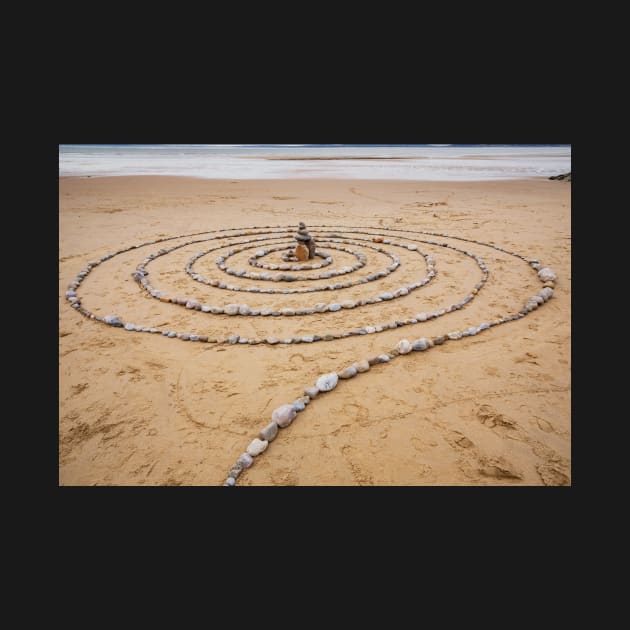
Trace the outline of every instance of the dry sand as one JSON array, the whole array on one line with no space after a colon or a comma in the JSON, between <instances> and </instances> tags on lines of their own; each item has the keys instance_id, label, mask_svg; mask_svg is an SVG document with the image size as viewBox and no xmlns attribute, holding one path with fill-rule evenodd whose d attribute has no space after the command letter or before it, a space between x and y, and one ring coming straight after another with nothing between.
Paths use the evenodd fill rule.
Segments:
<instances>
[{"instance_id":1,"label":"dry sand","mask_svg":"<svg viewBox=\"0 0 630 630\"><path fill-rule=\"evenodd\" d=\"M470 244L463 246L481 255L491 271L487 285L467 308L426 323L338 341L294 345L222 346L188 342L114 328L81 317L63 298L66 288L88 261L126 246L162 237L222 228L305 223L378 226L442 232L487 241L540 260L554 269L559 276L553 299L523 319L425 352L406 355L350 380L312 402L239 480L239 485L564 485L571 483L571 265L570 183L540 179L494 182L440 182L312 180L223 181L162 177L116 177L59 179L59 485L221 485L231 465L279 405L296 399L320 375L390 349L400 340L443 334L517 311L541 285L527 264L493 250ZM96 267L79 290L85 307L101 315L115 314L130 322L222 337L238 331L242 336L292 336L351 329L438 308L464 296L479 277L478 267L443 248L436 252L438 276L430 285L392 302L308 317L279 318L214 316L159 302L142 293L130 273L159 244L121 255ZM186 260L203 246L193 246L157 259L150 268L152 285L213 304L240 302L257 305L303 306L368 295L425 275L415 253L396 250L403 264L390 278L343 291L296 296L269 296L227 292L195 283L182 271ZM212 275L211 255L197 262L199 272Z\"/></svg>"}]
</instances>

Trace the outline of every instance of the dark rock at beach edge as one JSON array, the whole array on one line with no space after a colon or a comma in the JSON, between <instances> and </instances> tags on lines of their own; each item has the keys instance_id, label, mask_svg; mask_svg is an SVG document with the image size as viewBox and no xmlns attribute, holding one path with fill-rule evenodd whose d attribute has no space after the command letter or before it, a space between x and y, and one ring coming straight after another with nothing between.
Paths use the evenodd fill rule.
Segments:
<instances>
[{"instance_id":1,"label":"dark rock at beach edge","mask_svg":"<svg viewBox=\"0 0 630 630\"><path fill-rule=\"evenodd\" d=\"M571 172L567 173L549 177L550 180L563 180L571 182Z\"/></svg>"}]
</instances>

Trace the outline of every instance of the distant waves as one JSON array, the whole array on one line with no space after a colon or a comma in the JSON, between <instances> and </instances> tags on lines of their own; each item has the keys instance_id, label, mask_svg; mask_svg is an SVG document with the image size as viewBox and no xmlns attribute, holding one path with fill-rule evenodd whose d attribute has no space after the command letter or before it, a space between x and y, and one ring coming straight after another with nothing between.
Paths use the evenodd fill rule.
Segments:
<instances>
[{"instance_id":1,"label":"distant waves","mask_svg":"<svg viewBox=\"0 0 630 630\"><path fill-rule=\"evenodd\" d=\"M194 145L101 145L61 145L59 152L59 176L89 176L155 175L182 176L216 179L271 179L316 178L431 180L457 181L511 179L534 177L548 177L571 170L571 147L457 147L453 146L401 147L253 147Z\"/></svg>"}]
</instances>

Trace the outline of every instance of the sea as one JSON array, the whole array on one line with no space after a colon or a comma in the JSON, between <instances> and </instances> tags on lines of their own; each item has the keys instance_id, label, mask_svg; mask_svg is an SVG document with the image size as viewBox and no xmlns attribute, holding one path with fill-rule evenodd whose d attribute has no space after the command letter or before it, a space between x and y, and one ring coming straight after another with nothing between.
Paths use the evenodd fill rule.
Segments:
<instances>
[{"instance_id":1,"label":"sea","mask_svg":"<svg viewBox=\"0 0 630 630\"><path fill-rule=\"evenodd\" d=\"M461 181L545 178L571 171L571 145L475 144L412 144L408 145L332 144L324 145L304 144L59 144L59 175L84 177L145 175L180 176L228 180L309 178L378 179L425 181Z\"/></svg>"}]
</instances>

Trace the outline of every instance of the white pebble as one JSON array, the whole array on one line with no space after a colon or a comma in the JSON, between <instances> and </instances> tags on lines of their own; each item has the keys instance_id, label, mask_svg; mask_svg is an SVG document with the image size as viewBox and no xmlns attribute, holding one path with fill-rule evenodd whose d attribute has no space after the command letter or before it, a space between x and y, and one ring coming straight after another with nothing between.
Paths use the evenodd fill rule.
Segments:
<instances>
[{"instance_id":1,"label":"white pebble","mask_svg":"<svg viewBox=\"0 0 630 630\"><path fill-rule=\"evenodd\" d=\"M412 346L410 342L406 339L402 339L397 345L397 349L399 353L403 355L406 354L410 353L412 349Z\"/></svg>"},{"instance_id":2,"label":"white pebble","mask_svg":"<svg viewBox=\"0 0 630 630\"><path fill-rule=\"evenodd\" d=\"M540 296L546 301L550 299L552 297L553 293L553 289L549 287L544 287L540 292Z\"/></svg>"},{"instance_id":3,"label":"white pebble","mask_svg":"<svg viewBox=\"0 0 630 630\"><path fill-rule=\"evenodd\" d=\"M321 392L327 392L333 390L337 385L339 377L336 372L325 374L319 377L316 383L317 389Z\"/></svg>"},{"instance_id":4,"label":"white pebble","mask_svg":"<svg viewBox=\"0 0 630 630\"><path fill-rule=\"evenodd\" d=\"M555 273L550 268L546 267L537 272L540 279L544 282L550 281L553 282L555 281L557 277Z\"/></svg>"},{"instance_id":5,"label":"white pebble","mask_svg":"<svg viewBox=\"0 0 630 630\"><path fill-rule=\"evenodd\" d=\"M255 457L265 451L268 446L269 442L265 440L261 440L256 437L249 445L246 450L246 451L251 457Z\"/></svg>"}]
</instances>

